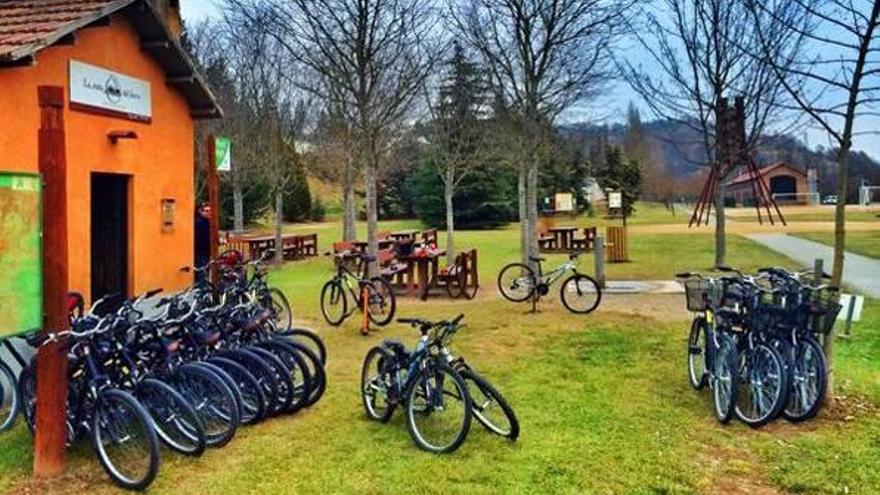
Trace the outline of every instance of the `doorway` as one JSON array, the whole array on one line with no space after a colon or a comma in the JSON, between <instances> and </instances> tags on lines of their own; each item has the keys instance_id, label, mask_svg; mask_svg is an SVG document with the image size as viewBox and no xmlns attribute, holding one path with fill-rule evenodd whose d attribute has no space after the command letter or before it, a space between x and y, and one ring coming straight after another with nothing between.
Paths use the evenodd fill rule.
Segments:
<instances>
[{"instance_id":1,"label":"doorway","mask_svg":"<svg viewBox=\"0 0 880 495\"><path fill-rule=\"evenodd\" d=\"M114 300L120 300L128 297L128 285L129 207L129 177L125 175L93 173L91 179L91 295L92 302L107 295L118 295Z\"/></svg>"}]
</instances>

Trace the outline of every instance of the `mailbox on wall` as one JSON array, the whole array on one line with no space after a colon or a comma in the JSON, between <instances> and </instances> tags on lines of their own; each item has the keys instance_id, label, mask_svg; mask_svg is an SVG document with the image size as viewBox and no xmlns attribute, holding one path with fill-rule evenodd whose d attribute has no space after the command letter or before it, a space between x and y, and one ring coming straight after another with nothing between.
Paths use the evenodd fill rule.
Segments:
<instances>
[{"instance_id":1,"label":"mailbox on wall","mask_svg":"<svg viewBox=\"0 0 880 495\"><path fill-rule=\"evenodd\" d=\"M161 201L162 231L165 233L173 232L174 228L175 203L175 199L171 198L163 198Z\"/></svg>"}]
</instances>

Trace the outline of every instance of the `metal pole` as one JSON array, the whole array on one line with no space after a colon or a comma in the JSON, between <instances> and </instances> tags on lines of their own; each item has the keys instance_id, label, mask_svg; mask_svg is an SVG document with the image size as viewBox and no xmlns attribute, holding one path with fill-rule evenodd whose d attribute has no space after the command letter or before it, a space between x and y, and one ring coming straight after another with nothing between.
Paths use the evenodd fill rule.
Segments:
<instances>
[{"instance_id":1,"label":"metal pole","mask_svg":"<svg viewBox=\"0 0 880 495\"><path fill-rule=\"evenodd\" d=\"M856 303L856 294L851 294L849 298L849 302L847 310L847 314L845 322L845 328L843 334L840 336L848 339L852 337L851 330L853 316Z\"/></svg>"},{"instance_id":2,"label":"metal pole","mask_svg":"<svg viewBox=\"0 0 880 495\"><path fill-rule=\"evenodd\" d=\"M601 288L605 288L605 273L604 269L605 259L605 250L604 252L605 245L604 236L597 235L594 240L594 251L595 273L595 278L600 287Z\"/></svg>"},{"instance_id":3,"label":"metal pole","mask_svg":"<svg viewBox=\"0 0 880 495\"><path fill-rule=\"evenodd\" d=\"M70 328L66 304L69 285L68 274L67 184L64 118L64 91L62 87L50 86L39 86L38 97L41 115L41 125L38 136L38 163L44 185L43 196L43 309L45 317L43 327L45 332L59 332ZM60 475L63 471L66 459L66 436L67 362L66 344L62 341L55 341L40 347L37 354L37 388L36 429L34 445L34 472L36 476L49 477Z\"/></svg>"},{"instance_id":4,"label":"metal pole","mask_svg":"<svg viewBox=\"0 0 880 495\"><path fill-rule=\"evenodd\" d=\"M816 258L814 262L814 266L813 270L814 276L814 285L821 285L823 279L824 265L824 260L820 258Z\"/></svg>"}]
</instances>

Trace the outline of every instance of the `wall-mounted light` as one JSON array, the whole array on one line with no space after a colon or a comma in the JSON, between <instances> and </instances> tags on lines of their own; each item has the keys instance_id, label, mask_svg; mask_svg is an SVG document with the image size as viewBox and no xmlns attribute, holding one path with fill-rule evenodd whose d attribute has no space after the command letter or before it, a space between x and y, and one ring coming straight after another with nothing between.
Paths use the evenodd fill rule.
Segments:
<instances>
[{"instance_id":1,"label":"wall-mounted light","mask_svg":"<svg viewBox=\"0 0 880 495\"><path fill-rule=\"evenodd\" d=\"M137 139L138 137L136 131L126 130L113 130L108 133L108 137L113 145L117 144L118 140L123 139Z\"/></svg>"}]
</instances>

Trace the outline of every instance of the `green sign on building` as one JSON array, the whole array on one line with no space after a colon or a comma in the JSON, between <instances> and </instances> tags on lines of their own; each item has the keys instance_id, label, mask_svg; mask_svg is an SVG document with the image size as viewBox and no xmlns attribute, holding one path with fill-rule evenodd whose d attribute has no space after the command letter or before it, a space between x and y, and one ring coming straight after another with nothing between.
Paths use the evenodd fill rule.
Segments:
<instances>
[{"instance_id":1,"label":"green sign on building","mask_svg":"<svg viewBox=\"0 0 880 495\"><path fill-rule=\"evenodd\" d=\"M215 163L218 171L231 171L231 140L227 137L215 137Z\"/></svg>"},{"instance_id":2,"label":"green sign on building","mask_svg":"<svg viewBox=\"0 0 880 495\"><path fill-rule=\"evenodd\" d=\"M16 174L0 172L0 275L0 339L6 338L42 327L42 274L41 207L42 201L40 176L32 174Z\"/></svg>"}]
</instances>

